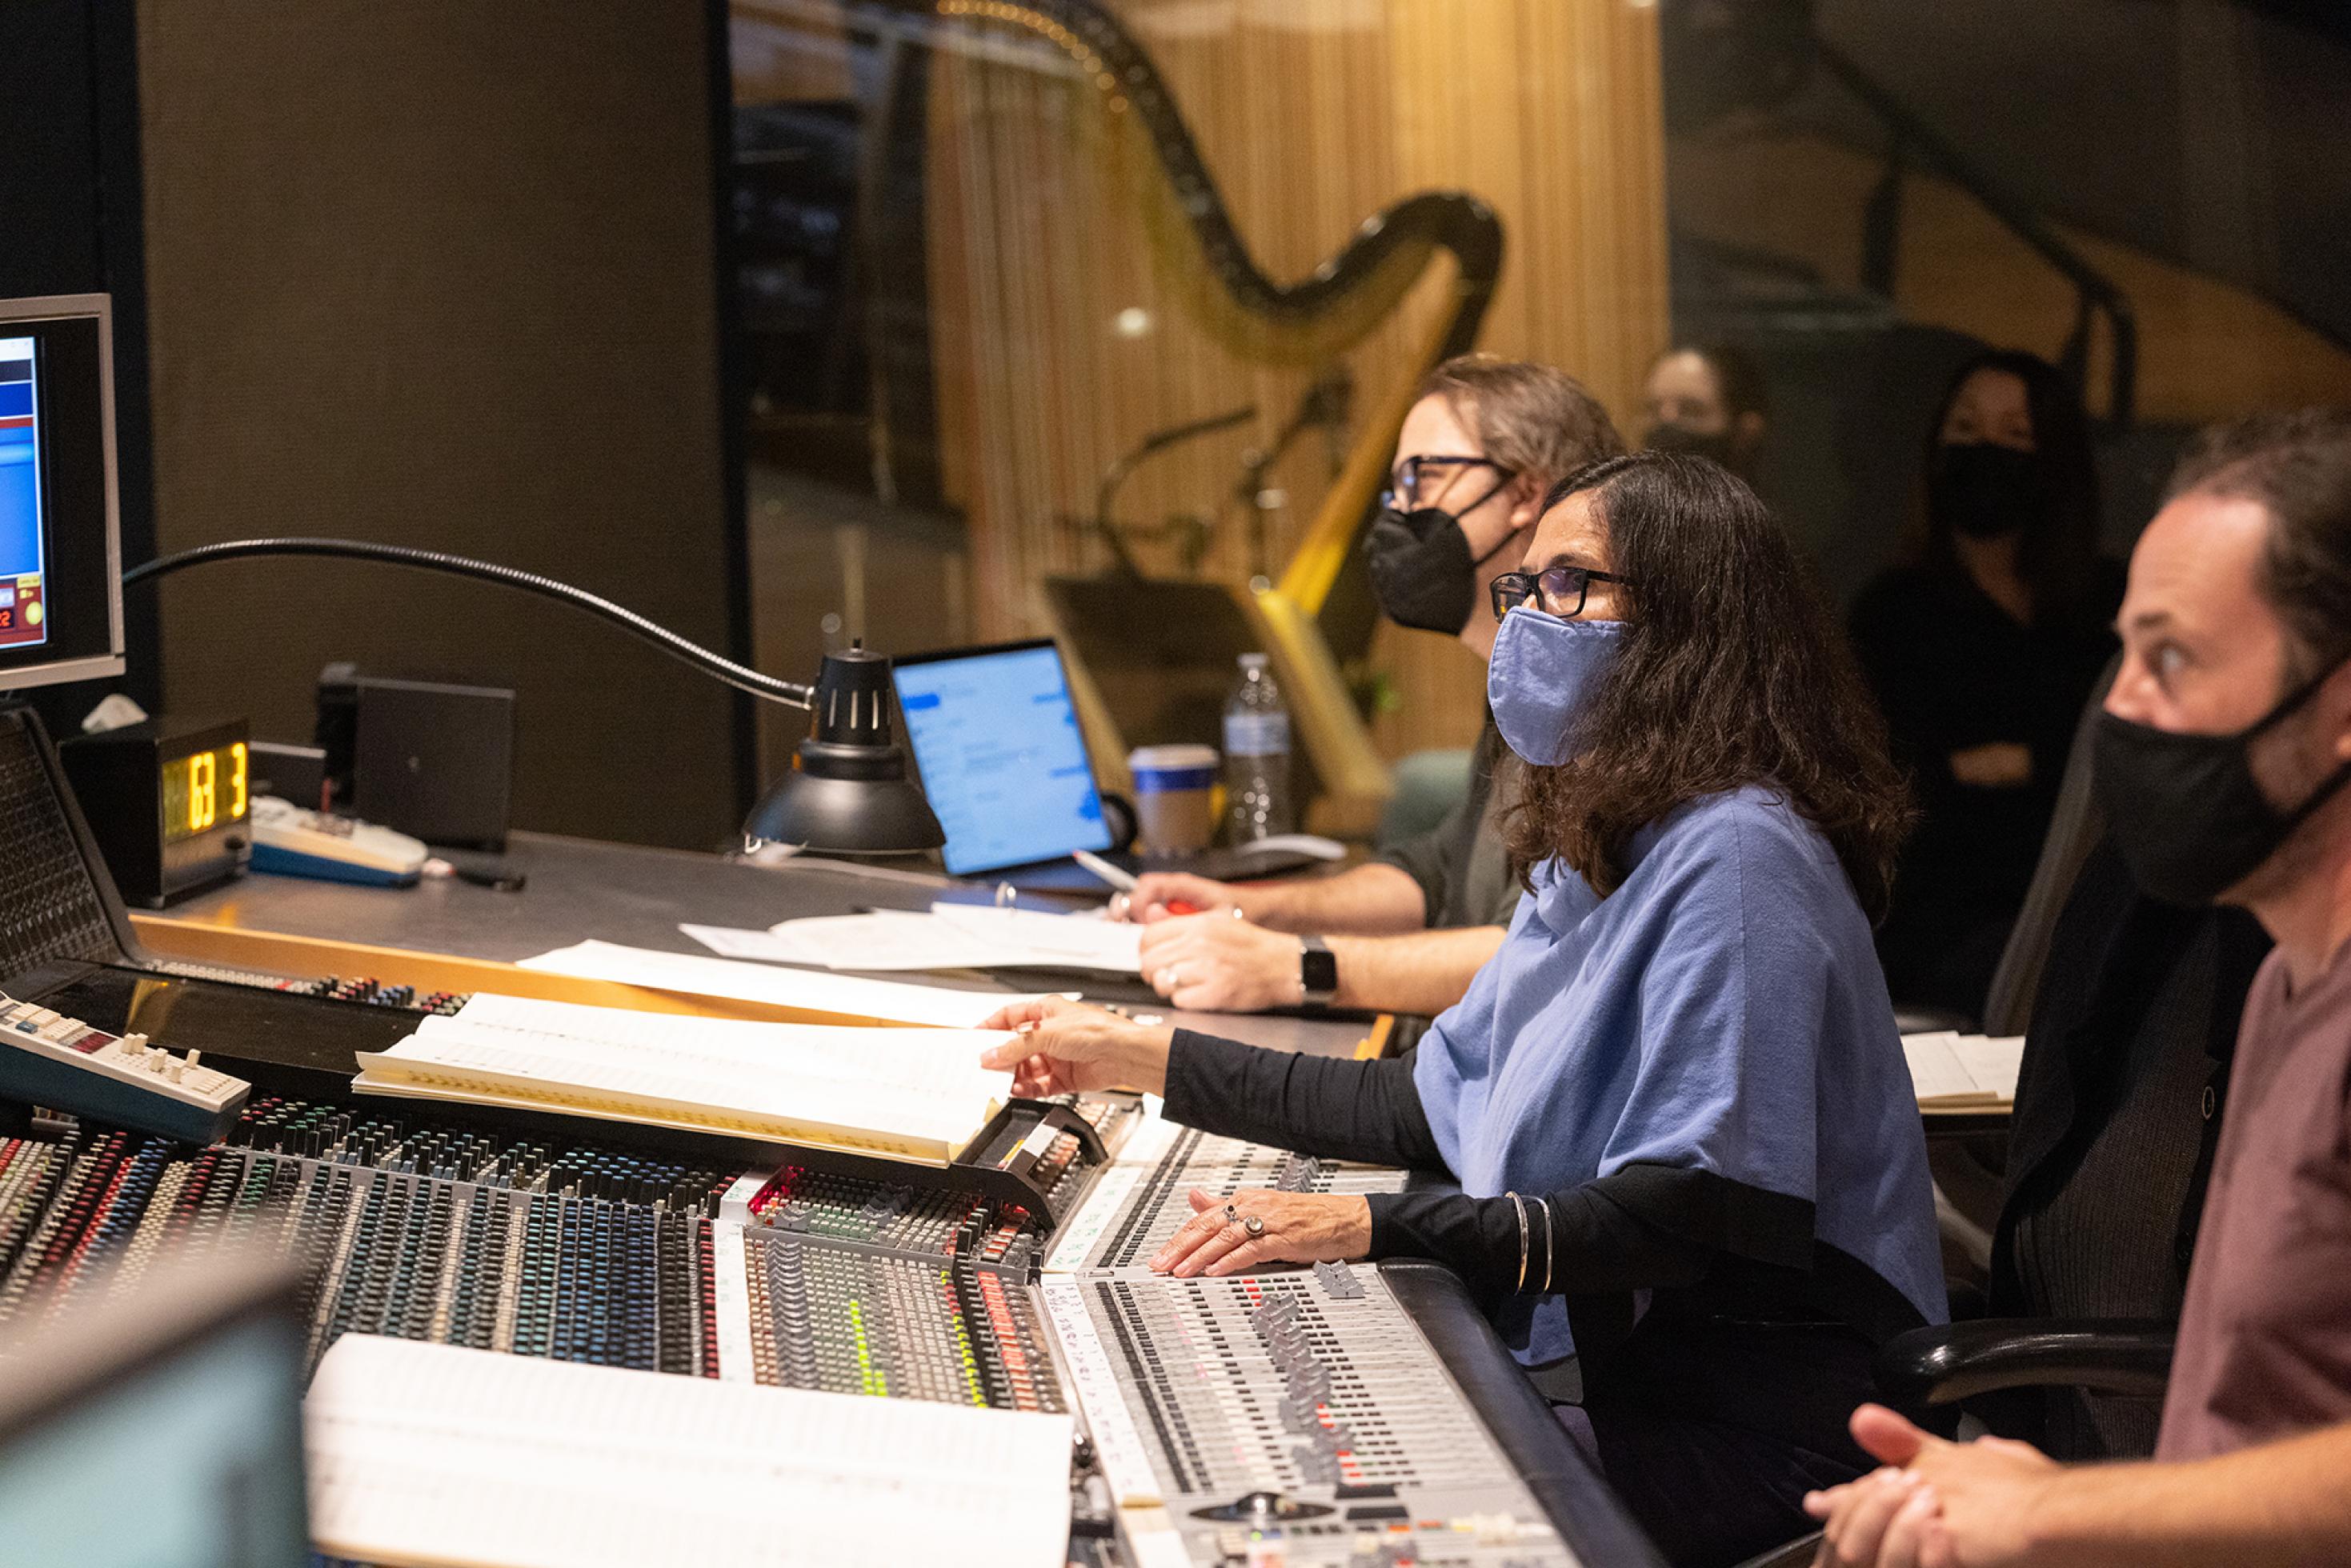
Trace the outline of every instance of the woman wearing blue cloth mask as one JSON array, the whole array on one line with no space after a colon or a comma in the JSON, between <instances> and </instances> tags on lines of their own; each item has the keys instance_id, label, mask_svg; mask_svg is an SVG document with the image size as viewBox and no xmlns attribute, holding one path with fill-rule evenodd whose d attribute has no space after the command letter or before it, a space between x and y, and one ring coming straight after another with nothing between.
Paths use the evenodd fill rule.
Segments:
<instances>
[{"instance_id":1,"label":"woman wearing blue cloth mask","mask_svg":"<svg viewBox=\"0 0 2351 1568\"><path fill-rule=\"evenodd\" d=\"M1007 1009L992 1024L1029 1031L988 1057L1032 1094L1121 1085L1163 1092L1170 1117L1220 1134L1451 1175L1462 1190L1363 1198L1246 1190L1223 1202L1195 1192L1196 1215L1152 1263L1180 1275L1234 1272L1275 1262L1419 1255L1447 1262L1479 1292L1503 1336L1660 1545L1679 1563L1728 1563L1803 1532L1804 1490L1868 1466L1844 1429L1876 1344L1945 1314L1923 1134L1870 932L1908 810L1871 702L1781 529L1745 485L1706 459L1646 452L1599 462L1552 490L1520 572L1498 582L1489 699L1503 738L1531 766L1507 832L1526 890L1502 948L1409 1056L1372 1063L1286 1055L1051 1000Z\"/></svg>"}]
</instances>

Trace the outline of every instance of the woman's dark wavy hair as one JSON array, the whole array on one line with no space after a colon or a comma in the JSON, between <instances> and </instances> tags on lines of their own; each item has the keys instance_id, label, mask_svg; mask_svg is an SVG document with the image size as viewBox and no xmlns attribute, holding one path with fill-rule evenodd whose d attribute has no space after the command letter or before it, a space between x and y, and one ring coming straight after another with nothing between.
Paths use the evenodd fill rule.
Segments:
<instances>
[{"instance_id":1,"label":"woman's dark wavy hair","mask_svg":"<svg viewBox=\"0 0 2351 1568\"><path fill-rule=\"evenodd\" d=\"M1913 818L1906 784L1889 756L1885 722L1785 531L1749 487L1709 459L1645 452L1600 461L1562 480L1546 496L1545 512L1573 495L1589 493L1606 528L1611 569L1628 580L1617 590L1629 616L1614 660L1573 723L1566 763L1526 769L1502 827L1515 873L1527 884L1533 865L1555 854L1604 896L1623 882L1622 850L1633 833L1687 802L1755 783L1772 786L1827 836L1873 923L1886 909L1896 852Z\"/></svg>"},{"instance_id":2,"label":"woman's dark wavy hair","mask_svg":"<svg viewBox=\"0 0 2351 1568\"><path fill-rule=\"evenodd\" d=\"M2061 370L2038 356L2023 350L1988 349L1963 362L1948 382L1928 429L1924 472L1932 475L1939 455L1941 428L1967 379L1983 370L2012 375L2023 383L2046 503L2040 515L2024 520L2018 549L2018 569L2032 596L2035 616L2068 606L2093 584L2100 532L2100 493L2090 421L2075 386ZM1950 525L1924 506L1916 556L1926 564L1959 571Z\"/></svg>"}]
</instances>

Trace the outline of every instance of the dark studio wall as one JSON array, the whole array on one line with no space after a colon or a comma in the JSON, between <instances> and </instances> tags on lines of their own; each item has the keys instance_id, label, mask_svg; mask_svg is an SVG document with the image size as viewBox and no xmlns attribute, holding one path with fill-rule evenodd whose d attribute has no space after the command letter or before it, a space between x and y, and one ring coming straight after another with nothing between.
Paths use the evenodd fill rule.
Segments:
<instances>
[{"instance_id":1,"label":"dark studio wall","mask_svg":"<svg viewBox=\"0 0 2351 1568\"><path fill-rule=\"evenodd\" d=\"M547 573L602 593L708 646L740 656L748 644L739 519L722 408L714 144L717 9L700 1L359 1L144 0L139 24L158 534L162 550L258 534L326 534L450 550ZM488 587L340 561L272 561L197 568L162 587L166 697L173 708L247 711L261 738L308 739L319 667L347 658L371 672L475 677L519 689L516 826L701 848L730 836L744 805L743 716L727 691L571 610Z\"/></svg>"},{"instance_id":2,"label":"dark studio wall","mask_svg":"<svg viewBox=\"0 0 2351 1568\"><path fill-rule=\"evenodd\" d=\"M15 0L0 6L0 298L96 293L111 295L120 526L125 561L141 560L153 552L154 526L149 440L134 21L130 5L94 0ZM111 683L84 682L27 693L54 730L67 732ZM132 649L153 649L156 621L152 599L137 595L126 600L126 637ZM128 689L144 703L157 699L152 659L132 669Z\"/></svg>"}]
</instances>

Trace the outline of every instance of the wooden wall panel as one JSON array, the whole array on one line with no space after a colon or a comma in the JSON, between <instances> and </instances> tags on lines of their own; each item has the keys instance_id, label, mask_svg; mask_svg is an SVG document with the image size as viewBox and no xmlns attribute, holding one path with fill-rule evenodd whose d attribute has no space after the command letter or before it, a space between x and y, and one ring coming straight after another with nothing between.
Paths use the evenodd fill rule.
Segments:
<instances>
[{"instance_id":1,"label":"wooden wall panel","mask_svg":"<svg viewBox=\"0 0 2351 1568\"><path fill-rule=\"evenodd\" d=\"M1363 218L1420 189L1466 188L1498 209L1509 233L1505 276L1481 346L1567 367L1623 416L1635 407L1639 372L1667 334L1661 132L1653 13L1617 0L1117 0L1115 7L1161 67L1259 265L1279 280L1295 279L1336 253ZM1254 402L1254 425L1155 459L1121 492L1121 516L1152 524L1177 512L1222 516L1200 574L1243 583L1253 567L1242 511L1229 501L1244 448L1270 439L1313 375L1239 362L1183 317L1180 289L1154 265L1133 189L1157 175L1145 146L1051 50L1036 48L1034 70L950 53L933 73L932 314L951 492L972 524L977 614L984 634L1013 636L1042 624L1035 587L1046 574L1099 568L1106 555L1061 520L1091 512L1096 475L1150 430ZM1374 653L1397 703L1376 725L1384 752L1466 742L1477 725L1479 666L1444 639L1386 629ZM1390 321L1346 356L1358 420L1408 368L1442 286L1433 275ZM1285 500L1269 543L1275 570L1311 518L1343 443L1301 441L1272 477ZM1162 542L1136 552L1153 571L1180 571L1176 549Z\"/></svg>"}]
</instances>

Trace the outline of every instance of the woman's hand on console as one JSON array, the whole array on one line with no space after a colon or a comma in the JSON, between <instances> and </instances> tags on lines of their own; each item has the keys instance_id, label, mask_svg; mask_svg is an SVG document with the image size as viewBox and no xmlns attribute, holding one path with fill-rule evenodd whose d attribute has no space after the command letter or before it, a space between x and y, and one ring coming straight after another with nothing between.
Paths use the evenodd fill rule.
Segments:
<instances>
[{"instance_id":1,"label":"woman's hand on console","mask_svg":"<svg viewBox=\"0 0 2351 1568\"><path fill-rule=\"evenodd\" d=\"M982 1066L1013 1073L1015 1094L1030 1097L1113 1088L1164 1094L1167 1059L1174 1033L1170 1028L1147 1028L1104 1010L1054 996L1007 1006L982 1023L982 1030L1014 1030L1020 1037L988 1048L981 1055Z\"/></svg>"},{"instance_id":2,"label":"woman's hand on console","mask_svg":"<svg viewBox=\"0 0 2351 1568\"><path fill-rule=\"evenodd\" d=\"M1371 1246L1371 1212L1364 1198L1246 1189L1223 1200L1196 1188L1189 1195L1195 1213L1149 1262L1151 1270L1181 1277L1232 1274L1271 1262L1337 1262L1363 1257Z\"/></svg>"}]
</instances>

